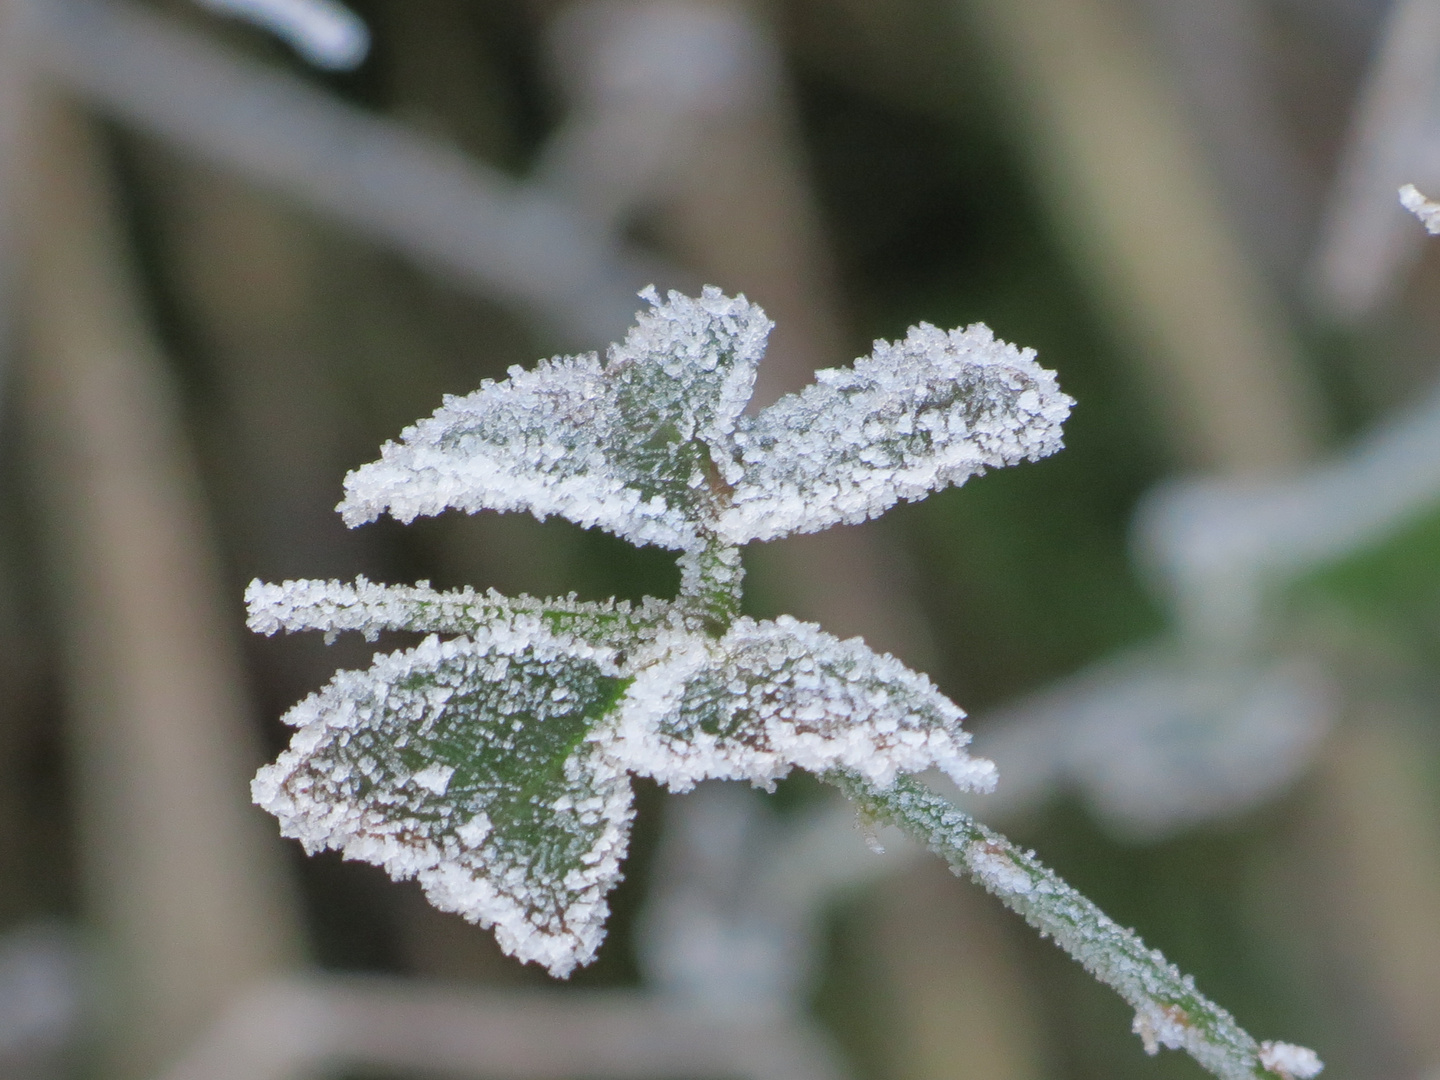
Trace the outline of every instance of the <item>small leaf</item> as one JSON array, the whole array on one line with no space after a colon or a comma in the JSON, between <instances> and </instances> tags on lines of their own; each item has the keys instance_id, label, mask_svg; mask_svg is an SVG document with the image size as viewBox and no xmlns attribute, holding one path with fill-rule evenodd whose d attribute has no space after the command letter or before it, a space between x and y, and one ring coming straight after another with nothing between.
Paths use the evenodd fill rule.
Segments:
<instances>
[{"instance_id":1,"label":"small leaf","mask_svg":"<svg viewBox=\"0 0 1440 1080\"><path fill-rule=\"evenodd\" d=\"M712 478L735 478L732 431L749 395L770 323L758 307L709 287L698 300L672 292L664 303L650 289L643 295L653 304L622 344L612 347L603 368L594 354L541 362L533 371L513 367L504 383L488 382L466 397L448 397L440 409L382 448L382 458L349 474L340 510L348 525L362 524L387 511L403 522L446 510L527 510L542 518L554 513L586 527L597 525L635 543L682 549L699 547L701 531L718 515Z\"/></svg>"},{"instance_id":2,"label":"small leaf","mask_svg":"<svg viewBox=\"0 0 1440 1080\"><path fill-rule=\"evenodd\" d=\"M819 774L838 769L851 770L883 788L899 776L939 767L965 788L988 790L994 785L994 764L965 753L970 736L959 727L964 714L928 680L887 654L876 654L857 638L844 641L788 616L770 623L741 618L718 642L697 634L659 642L664 657L640 669L621 706L617 747L611 751L634 771L681 791L704 779L745 779L768 786L796 766Z\"/></svg>"},{"instance_id":3,"label":"small leaf","mask_svg":"<svg viewBox=\"0 0 1440 1080\"><path fill-rule=\"evenodd\" d=\"M595 354L542 361L530 372L514 366L504 382L485 381L478 390L464 397L449 396L432 416L404 430L399 441L383 445L380 459L351 472L345 479L346 496L338 508L349 526L364 523L387 511L404 523L453 508L472 513L485 509L530 511L542 519L554 513L586 526L629 529L627 534L662 543L673 539L674 523L663 520L665 507L647 505L608 459L605 450L613 414L603 370Z\"/></svg>"},{"instance_id":4,"label":"small leaf","mask_svg":"<svg viewBox=\"0 0 1440 1080\"><path fill-rule=\"evenodd\" d=\"M549 632L535 616L514 616L475 636L442 643L432 636L413 649L381 656L367 672L341 671L325 688L293 707L284 719L298 728L289 749L254 778L255 802L279 817L283 834L300 839L309 852L328 847L383 867L396 879L418 878L434 905L495 929L501 946L522 960L537 961L559 976L591 958L603 936L607 893L618 878L633 807L628 777L602 753L596 730L627 686L610 653Z\"/></svg>"},{"instance_id":5,"label":"small leaf","mask_svg":"<svg viewBox=\"0 0 1440 1080\"><path fill-rule=\"evenodd\" d=\"M357 631L373 642L380 632L399 630L450 635L479 633L492 624L519 615L536 616L550 631L572 635L590 644L626 649L639 641L648 628L669 618L671 604L651 599L635 608L628 601L582 602L573 598L505 597L492 589L480 594L470 587L440 593L423 581L415 586L382 585L358 576L352 585L335 580L294 580L277 584L252 581L245 592L249 629L268 636L280 631L323 631L328 637L346 631Z\"/></svg>"},{"instance_id":6,"label":"small leaf","mask_svg":"<svg viewBox=\"0 0 1440 1080\"><path fill-rule=\"evenodd\" d=\"M867 520L901 500L915 500L991 468L1046 456L1061 447L1061 425L1074 401L1058 390L1054 374L1035 363L1034 352L999 342L983 324L947 332L923 323L899 343L877 342L872 356L858 360L853 367L818 372L814 384L775 403L736 432L744 472L718 530L727 541L738 544Z\"/></svg>"}]
</instances>

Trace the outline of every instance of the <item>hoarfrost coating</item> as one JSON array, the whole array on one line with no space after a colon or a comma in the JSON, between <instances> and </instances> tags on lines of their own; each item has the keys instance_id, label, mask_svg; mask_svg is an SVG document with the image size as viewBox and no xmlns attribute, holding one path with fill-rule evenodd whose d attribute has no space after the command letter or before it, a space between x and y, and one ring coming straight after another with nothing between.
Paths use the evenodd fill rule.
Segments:
<instances>
[{"instance_id":1,"label":"hoarfrost coating","mask_svg":"<svg viewBox=\"0 0 1440 1080\"><path fill-rule=\"evenodd\" d=\"M594 956L627 843L632 798L627 773L648 776L681 791L704 779L743 779L768 787L798 766L820 773L843 767L885 784L899 774L939 767L965 788L984 791L994 785L993 764L967 756L962 712L926 679L892 658L787 617L767 623L742 618L717 642L658 604L632 610L562 601L547 609L535 600L507 610L498 594L437 593L421 586L386 588L361 580L356 585L311 581L249 587L251 627L361 631L429 624L424 614L407 622L396 615L407 606L461 628L478 607L490 622L448 642L432 635L414 649L381 656L367 672L345 671L284 716L297 731L288 750L255 777L253 797L311 852L327 847L383 867L396 878L417 878L434 904L490 927L506 951L563 975ZM628 620L614 635L628 644L629 658L584 640L597 633L590 617ZM363 595L370 617L354 617ZM579 623L581 633L551 627Z\"/></svg>"},{"instance_id":2,"label":"hoarfrost coating","mask_svg":"<svg viewBox=\"0 0 1440 1080\"><path fill-rule=\"evenodd\" d=\"M1266 1041L1261 1044L1260 1059L1267 1069L1291 1080L1311 1080L1323 1070L1323 1065L1315 1052L1309 1048L1282 1042Z\"/></svg>"},{"instance_id":3,"label":"hoarfrost coating","mask_svg":"<svg viewBox=\"0 0 1440 1080\"><path fill-rule=\"evenodd\" d=\"M849 368L818 371L815 383L750 417L742 415L771 324L759 307L708 287L700 299L645 291L652 308L603 364L595 355L551 359L463 397L449 397L439 410L382 449L382 459L350 474L340 509L348 524L360 524L387 511L402 521L453 509L527 510L543 518L554 513L587 527L597 525L636 543L691 551L711 538L734 545L866 520L902 500L913 500L992 468L1047 456L1061 447L1060 428L1073 403L1029 351L1000 342L983 324L946 332L924 323L896 343L876 342L873 353Z\"/></svg>"},{"instance_id":4,"label":"hoarfrost coating","mask_svg":"<svg viewBox=\"0 0 1440 1080\"><path fill-rule=\"evenodd\" d=\"M524 510L681 551L680 596L634 604L529 597L340 581L252 582L246 596L252 630L378 634L395 629L431 635L414 648L379 656L367 671L343 671L284 717L296 730L289 749L256 776L253 796L309 849L332 848L420 882L435 905L491 927L506 950L562 976L594 956L628 840L632 773L683 791L706 779L741 779L768 788L795 768L850 775L885 789L904 776L938 767L967 790L993 788L994 765L968 756L962 711L925 678L891 657L788 617L761 622L739 616L742 543L864 519L993 467L1052 453L1072 403L1030 353L998 341L984 326L946 332L924 324L847 368L819 372L813 385L750 418L744 415L771 323L757 306L707 287L699 298L645 292L650 308L608 356L558 357L446 402L348 478L341 512L351 526L388 512L404 522L446 510Z\"/></svg>"},{"instance_id":5,"label":"hoarfrost coating","mask_svg":"<svg viewBox=\"0 0 1440 1080\"><path fill-rule=\"evenodd\" d=\"M1440 234L1440 205L1424 195L1412 184L1405 184L1399 190L1399 196L1402 206L1417 217L1431 234Z\"/></svg>"}]
</instances>

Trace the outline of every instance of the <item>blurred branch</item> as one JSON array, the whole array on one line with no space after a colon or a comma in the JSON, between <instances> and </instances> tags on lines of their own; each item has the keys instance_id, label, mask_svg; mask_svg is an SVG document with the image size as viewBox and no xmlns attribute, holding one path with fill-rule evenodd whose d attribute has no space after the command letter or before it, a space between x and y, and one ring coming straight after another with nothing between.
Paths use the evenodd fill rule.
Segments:
<instances>
[{"instance_id":1,"label":"blurred branch","mask_svg":"<svg viewBox=\"0 0 1440 1080\"><path fill-rule=\"evenodd\" d=\"M389 245L485 294L520 305L572 342L587 346L622 334L635 310L634 288L646 280L647 268L552 195L515 182L404 126L350 107L300 80L235 57L135 6L101 0L28 0L37 6L41 57L48 73L107 113Z\"/></svg>"},{"instance_id":2,"label":"blurred branch","mask_svg":"<svg viewBox=\"0 0 1440 1080\"><path fill-rule=\"evenodd\" d=\"M787 1017L765 1010L719 1013L710 1008L671 1007L658 999L630 991L529 994L449 990L397 980L313 977L260 984L238 1002L187 1057L164 1076L164 1080L296 1080L350 1067L502 1080L566 1080L579 1075L601 1080L670 1080L675 1076L752 1080L835 1080L842 1072L827 1050Z\"/></svg>"},{"instance_id":3,"label":"blurred branch","mask_svg":"<svg viewBox=\"0 0 1440 1080\"><path fill-rule=\"evenodd\" d=\"M28 300L30 358L21 390L36 491L59 593L86 903L115 959L113 997L119 1012L108 1076L146 1075L180 1049L242 986L295 960L299 936L275 842L247 801L243 782L253 763L249 709L199 494L166 371L144 326L116 233L102 160L84 120L58 102L46 102L35 126L36 172L27 193L30 284Z\"/></svg>"},{"instance_id":4,"label":"blurred branch","mask_svg":"<svg viewBox=\"0 0 1440 1080\"><path fill-rule=\"evenodd\" d=\"M1144 0L1185 97L1236 219L1243 228L1249 252L1262 260L1273 279L1292 282L1304 258L1317 191L1289 130L1267 62L1266 12L1259 0Z\"/></svg>"},{"instance_id":5,"label":"blurred branch","mask_svg":"<svg viewBox=\"0 0 1440 1080\"><path fill-rule=\"evenodd\" d=\"M30 10L25 0L0 0L0 399L4 396L9 379L10 358L14 348L15 290L21 253L17 202L26 148L23 132L33 73L30 51Z\"/></svg>"},{"instance_id":6,"label":"blurred branch","mask_svg":"<svg viewBox=\"0 0 1440 1080\"><path fill-rule=\"evenodd\" d=\"M1026 970L1015 955L1004 912L966 882L960 881L939 861L918 852L901 867L893 867L868 908L875 935L871 960L890 1011L884 1043L891 1075L909 1080L952 1080L958 1075L996 1080L1037 1080L1050 1074L1044 1054L1045 1041L1035 979L1015 977ZM893 858L888 841L885 859Z\"/></svg>"},{"instance_id":7,"label":"blurred branch","mask_svg":"<svg viewBox=\"0 0 1440 1080\"><path fill-rule=\"evenodd\" d=\"M232 15L266 29L287 41L301 55L318 67L339 70L353 69L363 61L369 49L370 37L365 23L338 0L196 0L199 4L219 14Z\"/></svg>"},{"instance_id":8,"label":"blurred branch","mask_svg":"<svg viewBox=\"0 0 1440 1080\"><path fill-rule=\"evenodd\" d=\"M1162 420L1170 421L1177 452L1191 466L1239 474L1280 469L1305 460L1317 440L1318 410L1279 306L1247 257L1227 217L1169 86L1121 4L1113 0L963 0L961 5L1001 69L1005 91L1032 148L1043 195L1081 259L1084 272L1156 390Z\"/></svg>"},{"instance_id":9,"label":"blurred branch","mask_svg":"<svg viewBox=\"0 0 1440 1080\"><path fill-rule=\"evenodd\" d=\"M1406 717L1390 702L1365 702L1355 724L1342 728L1324 756L1309 835L1300 837L1301 849L1309 856L1299 883L1316 897L1349 972L1360 977L1363 995L1374 1001L1370 1022L1377 1030L1364 1031L1363 1037L1417 1075L1440 1064L1440 1031L1434 1022L1440 1003L1440 879L1440 832L1437 828L1434 780L1424 767L1434 754L1418 732L1434 723L1429 708L1420 717Z\"/></svg>"}]
</instances>

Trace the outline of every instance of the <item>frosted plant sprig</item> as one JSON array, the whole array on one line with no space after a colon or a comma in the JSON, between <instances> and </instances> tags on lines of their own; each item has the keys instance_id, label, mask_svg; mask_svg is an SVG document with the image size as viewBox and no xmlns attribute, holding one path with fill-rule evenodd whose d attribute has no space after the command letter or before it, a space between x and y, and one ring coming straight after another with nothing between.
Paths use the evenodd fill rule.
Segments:
<instances>
[{"instance_id":1,"label":"frosted plant sprig","mask_svg":"<svg viewBox=\"0 0 1440 1080\"><path fill-rule=\"evenodd\" d=\"M1301 1080L1317 1075L1323 1067L1312 1050L1286 1043L1254 1040L1229 1013L1199 992L1192 977L1184 975L1157 950L1147 948L1134 931L1121 927L1034 857L907 776L884 789L853 775L837 774L829 777L870 819L897 824L947 861L957 875L968 875L1077 960L1096 978L1115 989L1136 1012L1132 1028L1152 1055L1162 1047L1185 1050L1206 1069L1226 1080L1248 1080L1275 1075Z\"/></svg>"},{"instance_id":2,"label":"frosted plant sprig","mask_svg":"<svg viewBox=\"0 0 1440 1080\"><path fill-rule=\"evenodd\" d=\"M707 779L742 779L767 788L798 767L837 782L868 814L892 818L984 884L1131 1001L1147 1046L1181 1046L1223 1077L1274 1075L1305 1080L1320 1069L1312 1054L1286 1044L1257 1044L1165 962L1032 860L908 779L936 767L968 791L994 787L994 765L968 756L962 710L893 657L788 617L761 622L740 616L741 544L863 520L994 467L1042 457L1061 447L1060 430L1072 404L1030 352L998 341L983 325L947 332L925 324L750 417L744 413L771 323L757 306L707 287L700 298L642 293L652 306L603 362L594 354L553 359L445 403L346 479L341 512L352 526L387 512L403 521L445 510L526 510L678 551L682 582L674 601L590 603L354 581L253 582L246 595L255 631L422 632L420 645L377 657L367 671L343 671L284 716L297 730L287 751L256 775L252 793L308 851L329 847L420 882L434 904L491 927L505 950L563 976L596 954L634 815L631 776L650 777L678 792Z\"/></svg>"}]
</instances>

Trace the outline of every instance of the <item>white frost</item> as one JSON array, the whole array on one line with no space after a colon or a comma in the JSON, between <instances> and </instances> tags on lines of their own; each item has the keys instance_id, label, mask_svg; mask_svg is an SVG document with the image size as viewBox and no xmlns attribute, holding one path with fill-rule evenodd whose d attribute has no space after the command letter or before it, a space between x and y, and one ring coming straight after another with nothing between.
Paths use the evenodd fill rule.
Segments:
<instances>
[{"instance_id":1,"label":"white frost","mask_svg":"<svg viewBox=\"0 0 1440 1080\"><path fill-rule=\"evenodd\" d=\"M397 879L417 878L434 905L495 929L501 946L522 960L537 961L559 976L591 958L603 937L607 893L618 878L633 810L628 776L584 738L571 749L573 737L590 726L582 711L618 672L609 653L550 633L534 617L518 616L472 638L441 642L432 636L413 649L379 657L367 672L340 671L326 688L295 705L284 718L297 729L289 749L254 777L254 801L279 818L283 834L301 840L308 852L326 848L381 866ZM550 804L541 808L510 778L515 774L549 776ZM576 691L575 700L555 701L551 691L562 678Z\"/></svg>"},{"instance_id":2,"label":"white frost","mask_svg":"<svg viewBox=\"0 0 1440 1080\"><path fill-rule=\"evenodd\" d=\"M672 292L665 303L647 289L653 310L641 314L625 342L611 348L603 366L595 354L542 361L533 371L512 367L507 381L486 383L466 397L448 397L437 413L404 431L399 442L384 445L381 459L349 474L340 512L352 527L387 511L403 522L452 508L474 513L484 509L562 516L585 527L599 526L634 543L689 550L702 542L696 526L709 519L706 444L721 455L749 395L770 323L758 307L709 287L698 300Z\"/></svg>"},{"instance_id":3,"label":"white frost","mask_svg":"<svg viewBox=\"0 0 1440 1080\"><path fill-rule=\"evenodd\" d=\"M998 895L1025 895L1033 891L1034 885L1030 875L1003 849L981 841L977 841L970 845L968 852L968 865L990 891Z\"/></svg>"},{"instance_id":4,"label":"white frost","mask_svg":"<svg viewBox=\"0 0 1440 1080\"><path fill-rule=\"evenodd\" d=\"M636 773L652 777L675 790L686 790L705 779L744 779L767 787L797 767L819 774L834 769L852 770L881 786L891 785L896 776L938 767L964 788L984 791L994 787L994 764L965 753L970 736L959 727L964 713L940 693L930 681L887 654L875 654L859 638L843 641L813 625L784 616L770 623L740 618L719 641L679 629L659 638L621 704L616 746L611 752Z\"/></svg>"},{"instance_id":5,"label":"white frost","mask_svg":"<svg viewBox=\"0 0 1440 1080\"><path fill-rule=\"evenodd\" d=\"M1440 205L1417 190L1413 184L1406 184L1399 189L1399 196L1401 204L1421 221L1429 234L1440 234Z\"/></svg>"},{"instance_id":6,"label":"white frost","mask_svg":"<svg viewBox=\"0 0 1440 1080\"><path fill-rule=\"evenodd\" d=\"M787 616L770 623L741 618L719 641L691 627L678 612L650 624L623 663L616 652L550 629L538 613L509 611L471 636L443 642L432 636L413 649L381 656L367 672L340 671L327 687L293 707L284 719L298 729L288 750L254 779L254 798L311 851L328 847L383 867L397 878L417 877L435 905L491 926L507 951L563 974L592 956L603 934L605 895L618 876L631 810L630 773L649 776L682 791L705 779L743 779L769 786L797 766L814 772L847 769L885 786L899 776L939 766L964 787L986 791L995 783L992 763L968 756L961 712L924 677L855 640L843 641ZM516 809L514 757L541 773L560 771L557 786ZM309 607L284 607L298 592L281 589L264 606L261 586L252 598L280 624ZM578 725L579 743L561 731L547 744L546 725ZM338 583L313 583L325 597L350 596ZM632 679L618 703L604 694ZM311 625L333 626L333 611Z\"/></svg>"},{"instance_id":7,"label":"white frost","mask_svg":"<svg viewBox=\"0 0 1440 1080\"><path fill-rule=\"evenodd\" d=\"M1310 1080L1323 1070L1323 1064L1314 1051L1308 1048L1277 1041L1266 1041L1261 1043L1259 1058L1265 1068L1289 1080Z\"/></svg>"},{"instance_id":8,"label":"white frost","mask_svg":"<svg viewBox=\"0 0 1440 1080\"><path fill-rule=\"evenodd\" d=\"M580 602L573 597L538 599L526 596L506 597L492 589L480 594L471 587L439 593L423 581L413 586L376 584L360 575L353 584L332 580L295 580L276 583L250 582L245 594L250 630L270 636L280 631L322 631L328 636L355 630L374 642L382 631L402 630L446 634L471 634L519 615L561 617L572 632L587 639L602 635L612 644L618 644L633 628L662 620L667 606L653 600L634 610L628 602Z\"/></svg>"},{"instance_id":9,"label":"white frost","mask_svg":"<svg viewBox=\"0 0 1440 1080\"><path fill-rule=\"evenodd\" d=\"M1146 1054L1155 1055L1161 1047L1204 1052L1206 1045L1204 1034L1195 1028L1179 1007L1151 1001L1146 1003L1137 1011L1132 1024L1132 1031L1141 1038Z\"/></svg>"},{"instance_id":10,"label":"white frost","mask_svg":"<svg viewBox=\"0 0 1440 1080\"><path fill-rule=\"evenodd\" d=\"M404 522L452 508L557 514L586 527L598 526L636 543L695 551L709 534L733 545L866 520L902 500L914 500L992 468L1046 456L1061 447L1061 427L1073 403L1029 351L998 341L983 324L946 332L923 323L897 343L880 342L852 367L819 371L814 384L747 419L742 414L771 323L757 306L707 287L700 299L643 293L653 306L602 364L595 355L551 359L463 397L449 397L437 412L382 448L382 458L349 474L340 511L352 526L387 512Z\"/></svg>"},{"instance_id":11,"label":"white frost","mask_svg":"<svg viewBox=\"0 0 1440 1080\"><path fill-rule=\"evenodd\" d=\"M982 324L947 332L923 323L897 343L876 342L873 353L849 368L820 371L813 386L779 400L739 431L743 474L721 522L721 533L733 543L772 539L793 532L809 532L875 517L900 500L915 500L991 468L1043 457L1061 448L1061 427L1074 401L1059 391L1054 375L1034 362L1034 353L999 341Z\"/></svg>"},{"instance_id":12,"label":"white frost","mask_svg":"<svg viewBox=\"0 0 1440 1080\"><path fill-rule=\"evenodd\" d=\"M437 795L444 795L456 770L451 766L435 763L415 773L412 778L414 783L423 787Z\"/></svg>"}]
</instances>

